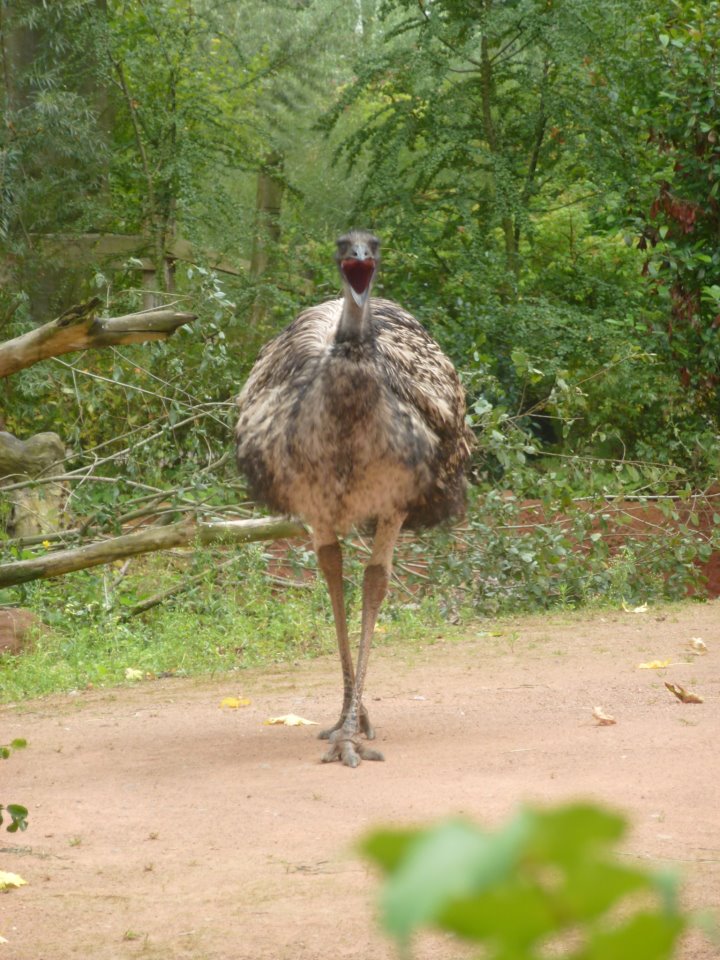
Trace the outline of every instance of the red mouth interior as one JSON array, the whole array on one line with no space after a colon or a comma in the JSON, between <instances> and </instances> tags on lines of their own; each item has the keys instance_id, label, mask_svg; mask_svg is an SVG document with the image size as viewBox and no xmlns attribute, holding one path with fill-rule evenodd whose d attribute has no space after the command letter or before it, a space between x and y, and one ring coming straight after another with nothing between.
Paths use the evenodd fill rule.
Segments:
<instances>
[{"instance_id":1,"label":"red mouth interior","mask_svg":"<svg viewBox=\"0 0 720 960\"><path fill-rule=\"evenodd\" d=\"M375 268L375 261L370 258L364 260L350 259L345 259L341 261L341 267L343 274L346 278L355 292L361 294L367 290L373 275Z\"/></svg>"}]
</instances>

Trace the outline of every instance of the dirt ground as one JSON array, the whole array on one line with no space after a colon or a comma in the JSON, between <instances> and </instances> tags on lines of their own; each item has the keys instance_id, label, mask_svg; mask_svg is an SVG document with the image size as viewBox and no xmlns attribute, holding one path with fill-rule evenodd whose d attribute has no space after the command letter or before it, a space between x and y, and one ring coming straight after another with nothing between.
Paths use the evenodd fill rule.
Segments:
<instances>
[{"instance_id":1,"label":"dirt ground","mask_svg":"<svg viewBox=\"0 0 720 960\"><path fill-rule=\"evenodd\" d=\"M30 807L30 829L19 835L0 834L0 869L20 873L29 883L0 897L0 960L45 960L147 958L154 960L389 960L397 955L376 926L377 877L354 853L353 842L374 824L424 821L461 812L487 825L500 824L523 802L553 803L580 797L601 801L629 815L633 826L624 850L629 856L682 871L686 904L720 909L720 601L632 612L573 614L476 625L461 641L440 637L430 645L383 646L372 655L366 700L387 762L362 764L357 770L318 763L322 748L312 727L265 726L266 717L292 713L325 723L334 721L340 698L340 671L334 658L241 673L209 683L175 679L141 682L123 689L87 691L0 709L0 743L24 736L30 745L1 764L0 800ZM464 956L451 940L429 935L418 940L416 956L424 960ZM693 933L682 943L683 960L710 960L720 949ZM683 705L664 689L668 679L705 696L701 705ZM591 715L597 705L617 719L615 726L597 726ZM250 697L251 705L233 710L219 706L224 697ZM638 669L638 664L658 659L673 662L666 669ZM701 636L709 652L693 656L688 642Z\"/></svg>"}]
</instances>

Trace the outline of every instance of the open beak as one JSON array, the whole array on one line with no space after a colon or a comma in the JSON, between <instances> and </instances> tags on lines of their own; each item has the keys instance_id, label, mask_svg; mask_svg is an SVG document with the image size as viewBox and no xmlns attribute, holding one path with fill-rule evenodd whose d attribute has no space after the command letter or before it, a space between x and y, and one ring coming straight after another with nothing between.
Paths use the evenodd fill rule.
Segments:
<instances>
[{"instance_id":1,"label":"open beak","mask_svg":"<svg viewBox=\"0 0 720 960\"><path fill-rule=\"evenodd\" d=\"M340 261L340 269L343 276L348 282L353 299L358 306L362 307L368 299L377 264L374 258L368 256L361 258L347 258Z\"/></svg>"}]
</instances>

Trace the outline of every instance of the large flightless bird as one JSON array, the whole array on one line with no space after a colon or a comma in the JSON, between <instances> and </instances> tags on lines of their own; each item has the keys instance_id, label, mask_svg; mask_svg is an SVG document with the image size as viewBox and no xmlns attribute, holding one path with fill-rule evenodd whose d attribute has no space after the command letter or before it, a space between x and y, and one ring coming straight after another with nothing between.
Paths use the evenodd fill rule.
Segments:
<instances>
[{"instance_id":1,"label":"large flightless bird","mask_svg":"<svg viewBox=\"0 0 720 960\"><path fill-rule=\"evenodd\" d=\"M337 241L336 259L343 285L343 297L308 308L263 348L238 400L240 412L236 430L238 464L254 496L274 510L300 518L310 526L318 564L326 580L332 605L343 677L343 703L337 724L319 735L330 742L323 759L356 767L361 760L381 760L383 755L366 744L376 736L362 700L371 642L380 605L387 591L395 543L401 528L431 526L464 512L466 470L472 435L465 421L464 394L455 368L421 324L397 303L369 296L380 262L380 241L369 232L352 230ZM361 524L374 529L373 551L364 573L361 630L356 666L349 645L343 589L342 553L339 538Z\"/></svg>"}]
</instances>

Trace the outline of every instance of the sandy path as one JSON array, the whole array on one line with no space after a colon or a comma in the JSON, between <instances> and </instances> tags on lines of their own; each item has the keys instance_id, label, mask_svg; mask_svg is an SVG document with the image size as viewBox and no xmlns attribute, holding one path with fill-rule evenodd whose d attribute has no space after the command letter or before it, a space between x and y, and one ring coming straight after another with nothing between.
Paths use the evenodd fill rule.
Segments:
<instances>
[{"instance_id":1,"label":"sandy path","mask_svg":"<svg viewBox=\"0 0 720 960\"><path fill-rule=\"evenodd\" d=\"M580 796L604 801L632 817L628 853L683 869L688 904L720 907L720 601L633 614L572 614L477 627L462 641L378 649L371 660L367 701L387 763L364 763L356 770L317 763L322 749L311 728L267 727L261 722L268 716L293 712L323 722L334 719L341 691L335 658L237 674L214 682L167 680L111 691L93 691L0 709L0 742L26 736L30 746L1 765L0 800L23 802L31 809L31 827L24 835L0 834L0 869L19 872L30 885L0 898L0 932L11 942L0 947L0 960L46 960L140 958L211 960L382 960L396 956L374 923L375 877L353 853L353 841L374 823L426 820L461 811L488 824L500 823L523 801L561 801ZM441 959L462 955L453 943L435 937L419 942L417 957ZM694 688L706 697L703 705L683 706L663 688L664 678ZM694 934L683 945L682 960L711 960L719 951ZM660 658L687 662L663 671L637 670L637 663ZM617 717L617 726L597 727L590 714L596 704ZM252 705L238 710L219 709L223 696L250 696ZM694 659L687 655L689 637L703 637L710 652Z\"/></svg>"}]
</instances>

